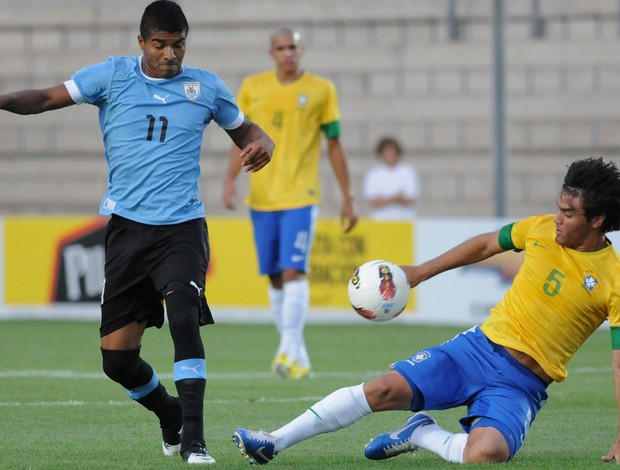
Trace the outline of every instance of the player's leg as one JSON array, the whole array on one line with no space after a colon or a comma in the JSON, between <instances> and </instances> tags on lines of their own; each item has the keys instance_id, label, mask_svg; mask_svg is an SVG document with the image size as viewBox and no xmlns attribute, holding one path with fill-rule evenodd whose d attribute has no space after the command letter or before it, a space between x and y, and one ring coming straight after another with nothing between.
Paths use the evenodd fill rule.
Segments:
<instances>
[{"instance_id":1,"label":"player's leg","mask_svg":"<svg viewBox=\"0 0 620 470\"><path fill-rule=\"evenodd\" d=\"M284 347L287 355L292 364L290 377L297 378L307 377L310 373L311 365L305 342L304 331L310 298L309 283L306 276L309 266L309 257L314 236L318 209L315 205L301 208L283 211L280 223L280 246L279 257L282 270L283 285L282 332Z\"/></svg>"},{"instance_id":2,"label":"player's leg","mask_svg":"<svg viewBox=\"0 0 620 470\"><path fill-rule=\"evenodd\" d=\"M448 409L468 402L468 415L460 420L465 433L452 433L441 429L427 413L419 413L410 418L402 429L377 436L367 447L364 454L370 459L382 459L420 448L431 450L449 462L462 463L495 462L509 460L517 452L530 425L547 397L544 384L531 372L519 364L501 347L490 342L478 328L472 328L439 347L423 350L406 360L395 363L392 367L400 373L414 386L419 386L420 400L413 399L412 412L424 409Z\"/></svg>"},{"instance_id":3,"label":"player's leg","mask_svg":"<svg viewBox=\"0 0 620 470\"><path fill-rule=\"evenodd\" d=\"M157 245L157 249L150 253L147 266L157 290L165 301L170 333L174 344L174 378L183 414L183 429L181 439L181 455L187 463L210 464L216 461L207 453L204 436L204 412L203 407L207 375L205 354L199 325L212 322L204 294L206 273L209 259L209 242L206 224L203 218L164 228L159 229L156 239L151 240Z\"/></svg>"},{"instance_id":4,"label":"player's leg","mask_svg":"<svg viewBox=\"0 0 620 470\"><path fill-rule=\"evenodd\" d=\"M391 367L407 381L412 391L413 397L409 410L417 412L426 409L448 409L464 404L477 392L486 385L484 368L477 366L484 359L479 359L480 352L475 348L470 347L469 342L474 333L469 331L457 335L454 339L439 346L421 350L404 360L394 363ZM397 430L379 435L366 446L364 454L368 459L379 460L389 458L405 452L414 451L421 447L432 451L452 462L463 462L463 454L468 437L466 433L449 433L438 426L433 418L426 413L418 413L408 418L404 426Z\"/></svg>"},{"instance_id":5,"label":"player's leg","mask_svg":"<svg viewBox=\"0 0 620 470\"><path fill-rule=\"evenodd\" d=\"M177 281L168 284L169 293L165 297L170 332L174 345L174 376L175 384L182 408L183 420L183 428L181 450L184 459L189 461L191 454L206 451L204 436L204 414L203 405L206 385L207 371L204 349L199 330L200 306L200 300L198 294L191 291L192 287Z\"/></svg>"},{"instance_id":6,"label":"player's leg","mask_svg":"<svg viewBox=\"0 0 620 470\"><path fill-rule=\"evenodd\" d=\"M286 345L282 330L284 297L282 275L279 260L279 253L278 249L280 242L279 226L282 211L261 211L251 210L250 212L253 228L254 239L259 266L260 275L267 275L269 279L268 296L270 304L270 308L279 337L278 345L272 363L272 371L282 377L289 377L291 363L285 353Z\"/></svg>"},{"instance_id":7,"label":"player's leg","mask_svg":"<svg viewBox=\"0 0 620 470\"><path fill-rule=\"evenodd\" d=\"M282 286L282 278L281 273L269 276L268 296L270 309L274 323L279 334L281 334L282 312L283 295ZM279 346L276 352L276 356L282 353L283 349Z\"/></svg>"},{"instance_id":8,"label":"player's leg","mask_svg":"<svg viewBox=\"0 0 620 470\"><path fill-rule=\"evenodd\" d=\"M113 215L108 225L106 253L105 282L102 295L100 335L103 369L107 376L125 388L130 397L158 416L163 438L162 444L165 456L179 454L180 446L180 432L182 424L181 409L177 398L170 396L160 381L155 370L140 357L141 340L146 327L151 325L160 326L163 322L163 307L153 286L139 267L143 264L138 261L140 233L144 230L144 226Z\"/></svg>"},{"instance_id":9,"label":"player's leg","mask_svg":"<svg viewBox=\"0 0 620 470\"><path fill-rule=\"evenodd\" d=\"M491 427L478 427L473 429L469 434L463 455L463 463L478 463L501 462L509 460L511 454L509 446L503 435L498 429Z\"/></svg>"},{"instance_id":10,"label":"player's leg","mask_svg":"<svg viewBox=\"0 0 620 470\"><path fill-rule=\"evenodd\" d=\"M177 455L180 450L180 433L182 425L181 409L178 400L168 394L165 388L160 382L156 372L149 364L140 357L140 340L146 324L134 322L101 338L101 348L103 363L103 369L107 376L125 388L130 398L154 413L158 417L162 431L162 446L164 454L168 456Z\"/></svg>"},{"instance_id":11,"label":"player's leg","mask_svg":"<svg viewBox=\"0 0 620 470\"><path fill-rule=\"evenodd\" d=\"M322 399L296 418L273 432L253 431L237 427L232 438L243 454L248 456L252 463L265 464L274 458L279 452L300 442L320 434L336 431L352 424L375 411L398 410L408 410L414 398L414 394L408 382L398 373L391 371L367 383L339 389Z\"/></svg>"},{"instance_id":12,"label":"player's leg","mask_svg":"<svg viewBox=\"0 0 620 470\"><path fill-rule=\"evenodd\" d=\"M469 432L469 438L464 453L464 461L468 463L496 462L509 460L518 452L533 422L548 398L546 384L532 372L520 364L502 347L487 340L494 353L490 370L501 370L491 386L479 393L469 406L467 416L459 420L465 431Z\"/></svg>"}]
</instances>

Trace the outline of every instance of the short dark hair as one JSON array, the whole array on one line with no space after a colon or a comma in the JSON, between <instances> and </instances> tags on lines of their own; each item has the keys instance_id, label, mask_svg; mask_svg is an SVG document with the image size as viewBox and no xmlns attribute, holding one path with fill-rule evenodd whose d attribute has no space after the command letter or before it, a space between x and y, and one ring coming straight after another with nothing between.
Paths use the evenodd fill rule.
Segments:
<instances>
[{"instance_id":1,"label":"short dark hair","mask_svg":"<svg viewBox=\"0 0 620 470\"><path fill-rule=\"evenodd\" d=\"M147 39L153 32L183 32L187 34L189 31L189 26L186 18L180 6L172 0L156 0L147 6L143 14L140 25L140 34L143 39Z\"/></svg>"},{"instance_id":2,"label":"short dark hair","mask_svg":"<svg viewBox=\"0 0 620 470\"><path fill-rule=\"evenodd\" d=\"M402 149L399 142L395 138L391 137L384 137L378 142L376 149L376 154L379 155L383 152L386 147L391 146L395 148L397 155L402 155Z\"/></svg>"},{"instance_id":3,"label":"short dark hair","mask_svg":"<svg viewBox=\"0 0 620 470\"><path fill-rule=\"evenodd\" d=\"M599 157L593 157L574 162L570 165L564 179L561 191L573 197L581 197L581 204L587 220L591 220L595 216L604 215L605 219L602 228L605 233L620 230L620 173L615 163L611 162L605 162Z\"/></svg>"}]
</instances>

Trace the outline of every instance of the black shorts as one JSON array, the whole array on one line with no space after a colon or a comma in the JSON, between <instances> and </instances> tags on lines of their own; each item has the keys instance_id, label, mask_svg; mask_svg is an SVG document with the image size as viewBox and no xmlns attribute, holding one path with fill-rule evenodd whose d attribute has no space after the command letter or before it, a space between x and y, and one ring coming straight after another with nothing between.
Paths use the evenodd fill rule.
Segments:
<instances>
[{"instance_id":1,"label":"black shorts","mask_svg":"<svg viewBox=\"0 0 620 470\"><path fill-rule=\"evenodd\" d=\"M164 321L164 310L163 301L167 292L175 290L195 298L199 306L200 326L214 322L205 297L205 282L210 253L207 225L203 218L172 225L157 226L138 223L113 214L107 226L105 245L105 277L101 302L102 313L100 331L102 337L135 321L160 328Z\"/></svg>"}]
</instances>

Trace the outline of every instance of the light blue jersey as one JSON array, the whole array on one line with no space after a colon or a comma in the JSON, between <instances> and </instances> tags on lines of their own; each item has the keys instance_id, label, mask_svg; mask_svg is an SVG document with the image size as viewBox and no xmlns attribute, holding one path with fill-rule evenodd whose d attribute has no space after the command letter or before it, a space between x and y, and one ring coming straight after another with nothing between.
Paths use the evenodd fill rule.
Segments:
<instances>
[{"instance_id":1,"label":"light blue jersey","mask_svg":"<svg viewBox=\"0 0 620 470\"><path fill-rule=\"evenodd\" d=\"M83 68L72 76L72 80L64 83L76 104L86 102L99 107L99 120L108 167L108 187L100 207L101 215L116 214L137 222L154 225L170 225L205 216L204 207L199 198L200 154L203 131L212 119L223 129L234 129L241 125L244 118L227 86L215 73L184 66L180 74L170 79L156 79L145 76L140 68L141 57L111 57L108 61Z\"/></svg>"}]
</instances>

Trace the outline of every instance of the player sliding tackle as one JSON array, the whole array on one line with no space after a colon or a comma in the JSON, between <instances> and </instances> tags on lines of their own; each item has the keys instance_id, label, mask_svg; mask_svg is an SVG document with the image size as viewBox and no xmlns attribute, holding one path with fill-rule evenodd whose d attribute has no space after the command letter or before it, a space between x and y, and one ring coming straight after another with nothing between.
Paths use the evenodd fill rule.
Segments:
<instances>
[{"instance_id":1,"label":"player sliding tackle","mask_svg":"<svg viewBox=\"0 0 620 470\"><path fill-rule=\"evenodd\" d=\"M473 327L440 346L424 349L392 365L392 370L369 382L335 391L284 426L271 432L236 429L232 438L251 463L266 464L286 448L311 437L343 428L374 412L390 410L414 411L403 427L393 432L379 435L366 446L365 456L376 461L421 448L434 452L447 461L459 463L481 463L507 461L519 450L531 424L548 398L547 387L552 381L565 381L567 363L589 336L607 319L611 324L612 358L617 400L620 408L620 260L606 233L620 229L620 174L615 164L596 157L573 162L569 167L558 197L556 214L533 216L505 226L497 231L479 235L418 266L403 266L411 288L445 271L478 262L508 250L525 251L525 259L510 289L482 325ZM425 410L442 410L467 405L467 413L460 421L464 433L453 433L443 430ZM620 462L620 431L604 460Z\"/></svg>"}]
</instances>

